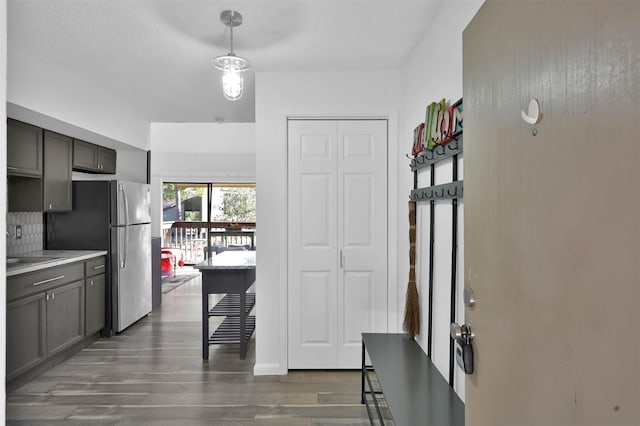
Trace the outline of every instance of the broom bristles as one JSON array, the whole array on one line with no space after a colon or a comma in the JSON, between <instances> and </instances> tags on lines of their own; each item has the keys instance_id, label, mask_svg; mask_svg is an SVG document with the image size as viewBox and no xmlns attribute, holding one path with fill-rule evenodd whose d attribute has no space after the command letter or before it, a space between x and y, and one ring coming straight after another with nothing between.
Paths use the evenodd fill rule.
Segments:
<instances>
[{"instance_id":1,"label":"broom bristles","mask_svg":"<svg viewBox=\"0 0 640 426\"><path fill-rule=\"evenodd\" d=\"M410 280L407 288L405 310L403 328L412 339L420 332L420 320L419 297L415 281Z\"/></svg>"}]
</instances>

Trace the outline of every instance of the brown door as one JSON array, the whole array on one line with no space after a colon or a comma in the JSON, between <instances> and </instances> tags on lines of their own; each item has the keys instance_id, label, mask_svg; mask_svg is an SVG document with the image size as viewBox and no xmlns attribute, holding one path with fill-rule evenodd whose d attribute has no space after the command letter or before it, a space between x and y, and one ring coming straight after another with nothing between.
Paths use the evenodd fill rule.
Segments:
<instances>
[{"instance_id":1,"label":"brown door","mask_svg":"<svg viewBox=\"0 0 640 426\"><path fill-rule=\"evenodd\" d=\"M640 2L486 2L464 32L465 186L465 285L474 291L477 303L464 311L474 333L475 373L466 380L466 425L549 425L640 425ZM532 98L540 100L542 120L534 126L520 118Z\"/></svg>"}]
</instances>

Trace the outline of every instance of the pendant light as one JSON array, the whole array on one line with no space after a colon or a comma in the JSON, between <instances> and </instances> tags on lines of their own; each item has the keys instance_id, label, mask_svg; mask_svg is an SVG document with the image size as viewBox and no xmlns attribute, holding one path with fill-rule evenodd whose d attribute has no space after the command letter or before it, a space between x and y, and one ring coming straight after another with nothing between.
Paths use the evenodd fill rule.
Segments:
<instances>
[{"instance_id":1,"label":"pendant light","mask_svg":"<svg viewBox=\"0 0 640 426\"><path fill-rule=\"evenodd\" d=\"M234 54L233 49L233 28L242 24L242 16L239 12L232 10L226 10L221 13L220 18L223 24L230 27L230 52L226 55L216 57L212 60L212 64L218 69L223 71L222 84L224 95L227 99L234 101L240 99L243 93L243 78L242 73L250 68L248 60Z\"/></svg>"}]
</instances>

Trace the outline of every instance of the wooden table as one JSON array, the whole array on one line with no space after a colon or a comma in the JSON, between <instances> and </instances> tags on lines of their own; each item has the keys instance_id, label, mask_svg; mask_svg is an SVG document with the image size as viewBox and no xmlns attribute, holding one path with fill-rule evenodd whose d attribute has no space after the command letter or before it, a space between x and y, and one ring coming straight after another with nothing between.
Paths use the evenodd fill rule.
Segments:
<instances>
[{"instance_id":1,"label":"wooden table","mask_svg":"<svg viewBox=\"0 0 640 426\"><path fill-rule=\"evenodd\" d=\"M255 294L247 294L247 291L255 281L255 267L256 251L226 251L193 266L202 273L202 355L204 360L209 359L209 346L213 344L240 344L240 358L245 360L248 342L255 328L255 317L248 316L255 303ZM209 320L210 316L222 316L226 317L214 332L209 335ZM209 294L227 294L213 308L209 307Z\"/></svg>"}]
</instances>

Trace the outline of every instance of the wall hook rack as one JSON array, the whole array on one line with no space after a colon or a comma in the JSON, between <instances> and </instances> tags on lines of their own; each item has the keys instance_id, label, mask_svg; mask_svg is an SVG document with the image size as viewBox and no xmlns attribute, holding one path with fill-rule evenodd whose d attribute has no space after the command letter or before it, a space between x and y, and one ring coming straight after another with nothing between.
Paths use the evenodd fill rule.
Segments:
<instances>
[{"instance_id":1,"label":"wall hook rack","mask_svg":"<svg viewBox=\"0 0 640 426\"><path fill-rule=\"evenodd\" d=\"M458 135L448 143L443 145L438 145L432 150L424 151L416 156L410 163L410 167L413 172L459 154L463 153L463 142L462 135Z\"/></svg>"},{"instance_id":2,"label":"wall hook rack","mask_svg":"<svg viewBox=\"0 0 640 426\"><path fill-rule=\"evenodd\" d=\"M463 198L463 180L442 184L429 187L419 188L412 190L410 197L413 201L433 200L446 199L459 199Z\"/></svg>"}]
</instances>

